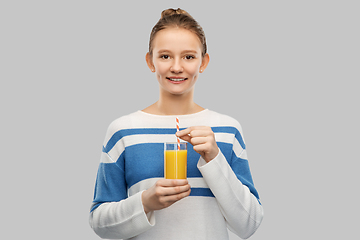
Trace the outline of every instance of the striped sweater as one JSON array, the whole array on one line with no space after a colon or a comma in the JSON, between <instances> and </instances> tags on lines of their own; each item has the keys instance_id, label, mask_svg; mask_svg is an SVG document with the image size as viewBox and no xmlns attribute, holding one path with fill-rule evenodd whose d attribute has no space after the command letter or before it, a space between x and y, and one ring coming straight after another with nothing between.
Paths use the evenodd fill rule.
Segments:
<instances>
[{"instance_id":1,"label":"striped sweater","mask_svg":"<svg viewBox=\"0 0 360 240\"><path fill-rule=\"evenodd\" d=\"M192 126L210 126L215 134L215 139L220 150L216 158L208 163L188 144L188 180L191 187L190 195L167 208L145 214L142 203L141 195L143 191L151 187L158 180L164 177L164 142L174 142L176 129L175 116L164 116L154 115L139 111L120 118L111 123L106 134L95 186L94 198L90 215L90 225L100 237L111 239L169 239L173 240L196 239L219 239L223 240L228 239L227 227L241 238L248 238L254 233L262 221L263 210L259 200L259 196L254 186L248 163L245 144L240 124L232 118L206 109L194 114L177 116L180 120L180 130Z\"/></svg>"}]
</instances>

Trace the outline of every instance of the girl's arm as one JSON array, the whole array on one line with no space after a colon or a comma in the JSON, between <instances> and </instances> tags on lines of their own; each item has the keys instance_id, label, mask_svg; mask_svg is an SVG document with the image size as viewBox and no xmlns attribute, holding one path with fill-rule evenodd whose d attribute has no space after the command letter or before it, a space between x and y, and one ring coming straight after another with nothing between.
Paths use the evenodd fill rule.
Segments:
<instances>
[{"instance_id":1,"label":"girl's arm","mask_svg":"<svg viewBox=\"0 0 360 240\"><path fill-rule=\"evenodd\" d=\"M102 238L111 239L125 239L133 237L150 229L155 223L153 217L149 213L149 217L145 214L141 200L142 191L126 199L122 200L118 202L109 202L103 203L91 212L89 220L91 226L97 235Z\"/></svg>"},{"instance_id":2,"label":"girl's arm","mask_svg":"<svg viewBox=\"0 0 360 240\"><path fill-rule=\"evenodd\" d=\"M251 186L251 189L254 190L251 179L251 175L246 157L246 151L244 148L239 157L232 153L231 162L233 166L230 166L223 154L218 147L215 140L215 135L210 127L190 127L190 128L177 132L177 136L191 143L196 151L202 156L198 163L198 167L204 179L215 196L228 225L229 229L242 238L248 238L254 233L261 223L263 216L263 209L259 201L250 190L248 186ZM247 186L244 184L246 182Z\"/></svg>"},{"instance_id":3,"label":"girl's arm","mask_svg":"<svg viewBox=\"0 0 360 240\"><path fill-rule=\"evenodd\" d=\"M112 160L110 156L107 153L103 152L101 162L98 171L95 189L94 199L89 219L90 225L93 229L101 238L116 239L130 238L148 230L154 225L155 218L150 214L146 216L142 202L142 192L137 193L129 197L127 195L127 190L124 172L120 165Z\"/></svg>"},{"instance_id":4,"label":"girl's arm","mask_svg":"<svg viewBox=\"0 0 360 240\"><path fill-rule=\"evenodd\" d=\"M216 198L225 219L230 230L242 238L249 238L257 229L259 227L263 217L263 209L257 198L250 192L249 188L240 181L228 163L221 151L220 151L217 157L208 163L203 159L201 157L198 163L198 167L206 182Z\"/></svg>"}]
</instances>

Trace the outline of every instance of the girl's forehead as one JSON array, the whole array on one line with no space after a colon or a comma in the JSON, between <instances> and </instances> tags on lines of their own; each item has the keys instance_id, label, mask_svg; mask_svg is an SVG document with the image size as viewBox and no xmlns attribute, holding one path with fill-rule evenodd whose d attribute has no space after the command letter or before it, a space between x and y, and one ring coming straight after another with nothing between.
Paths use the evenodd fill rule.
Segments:
<instances>
[{"instance_id":1,"label":"girl's forehead","mask_svg":"<svg viewBox=\"0 0 360 240\"><path fill-rule=\"evenodd\" d=\"M176 28L172 27L174 28L167 28L162 30L157 33L154 39L153 46L154 50L157 51L161 49L176 50L187 48L185 49L189 50L193 50L201 52L202 46L202 45L199 38L198 38L196 34L189 30L181 28Z\"/></svg>"}]
</instances>

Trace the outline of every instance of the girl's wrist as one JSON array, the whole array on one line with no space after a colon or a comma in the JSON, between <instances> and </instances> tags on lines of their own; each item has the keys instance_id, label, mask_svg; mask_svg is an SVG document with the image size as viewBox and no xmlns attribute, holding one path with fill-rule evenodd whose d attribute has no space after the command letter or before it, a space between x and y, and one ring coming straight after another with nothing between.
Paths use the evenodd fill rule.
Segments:
<instances>
[{"instance_id":1,"label":"girl's wrist","mask_svg":"<svg viewBox=\"0 0 360 240\"><path fill-rule=\"evenodd\" d=\"M145 214L147 214L151 211L146 205L147 200L146 195L146 191L148 190L146 190L142 192L142 194L141 198L143 207Z\"/></svg>"},{"instance_id":2,"label":"girl's wrist","mask_svg":"<svg viewBox=\"0 0 360 240\"><path fill-rule=\"evenodd\" d=\"M212 154L206 157L206 159L204 156L204 159L207 163L211 161L216 158L219 154L220 151L218 147L216 147L216 151L215 149L213 153L210 153Z\"/></svg>"}]
</instances>

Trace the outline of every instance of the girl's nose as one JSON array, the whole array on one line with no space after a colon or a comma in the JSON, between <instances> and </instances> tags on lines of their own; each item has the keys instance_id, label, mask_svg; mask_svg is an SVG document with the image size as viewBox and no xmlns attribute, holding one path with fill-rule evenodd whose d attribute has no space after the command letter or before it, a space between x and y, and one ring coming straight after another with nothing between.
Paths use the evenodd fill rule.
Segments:
<instances>
[{"instance_id":1,"label":"girl's nose","mask_svg":"<svg viewBox=\"0 0 360 240\"><path fill-rule=\"evenodd\" d=\"M179 73L183 72L183 67L181 65L179 60L175 60L170 68L170 71L175 73Z\"/></svg>"}]
</instances>

